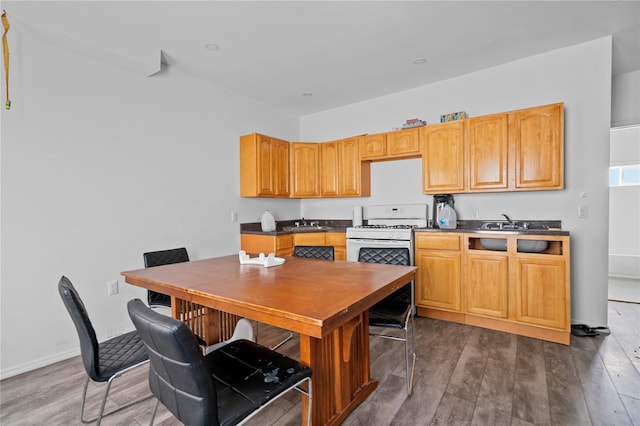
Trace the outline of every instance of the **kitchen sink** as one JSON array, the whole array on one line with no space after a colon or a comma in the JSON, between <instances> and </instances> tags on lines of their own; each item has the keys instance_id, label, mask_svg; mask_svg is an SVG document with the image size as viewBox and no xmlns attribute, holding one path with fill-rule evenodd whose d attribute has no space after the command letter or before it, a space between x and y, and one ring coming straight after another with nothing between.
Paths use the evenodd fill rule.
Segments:
<instances>
[{"instance_id":1,"label":"kitchen sink","mask_svg":"<svg viewBox=\"0 0 640 426\"><path fill-rule=\"evenodd\" d=\"M538 253L546 250L548 246L548 242L543 240L517 240L517 252ZM480 243L486 250L503 251L507 251L507 240L502 238L481 238Z\"/></svg>"},{"instance_id":2,"label":"kitchen sink","mask_svg":"<svg viewBox=\"0 0 640 426\"><path fill-rule=\"evenodd\" d=\"M301 233L308 232L318 232L331 230L333 228L326 226L322 226L316 225L312 226L308 225L305 225L301 226L288 226L282 227L283 231L290 232L297 232Z\"/></svg>"},{"instance_id":3,"label":"kitchen sink","mask_svg":"<svg viewBox=\"0 0 640 426\"><path fill-rule=\"evenodd\" d=\"M486 222L481 225L480 229L485 230L519 230L542 229L548 229L548 226L536 223L522 222L511 222L513 223L505 222Z\"/></svg>"}]
</instances>

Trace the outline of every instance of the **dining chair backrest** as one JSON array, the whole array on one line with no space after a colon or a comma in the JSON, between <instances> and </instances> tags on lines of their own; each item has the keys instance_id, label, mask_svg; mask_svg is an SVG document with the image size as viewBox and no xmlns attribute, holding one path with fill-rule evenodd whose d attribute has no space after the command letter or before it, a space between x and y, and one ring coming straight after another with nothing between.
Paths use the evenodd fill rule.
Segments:
<instances>
[{"instance_id":1,"label":"dining chair backrest","mask_svg":"<svg viewBox=\"0 0 640 426\"><path fill-rule=\"evenodd\" d=\"M88 375L95 381L102 381L99 368L99 345L97 339L96 334L84 304L73 285L67 277L62 276L58 284L58 290L60 295L67 310L71 317L79 337L81 354L84 367Z\"/></svg>"},{"instance_id":2,"label":"dining chair backrest","mask_svg":"<svg viewBox=\"0 0 640 426\"><path fill-rule=\"evenodd\" d=\"M294 247L293 256L297 257L310 258L325 259L330 260L334 260L334 246L306 246L298 245Z\"/></svg>"},{"instance_id":3,"label":"dining chair backrest","mask_svg":"<svg viewBox=\"0 0 640 426\"><path fill-rule=\"evenodd\" d=\"M410 254L408 248L394 247L361 247L359 253L359 262L374 263L401 265L406 266L410 265ZM405 285L389 296L384 300L394 300L411 304L411 285Z\"/></svg>"},{"instance_id":4,"label":"dining chair backrest","mask_svg":"<svg viewBox=\"0 0 640 426\"><path fill-rule=\"evenodd\" d=\"M190 260L186 247L149 252L143 253L145 268L178 263L188 262ZM171 306L171 300L170 296L150 290L148 290L147 295L149 306Z\"/></svg>"},{"instance_id":5,"label":"dining chair backrest","mask_svg":"<svg viewBox=\"0 0 640 426\"><path fill-rule=\"evenodd\" d=\"M209 374L201 350L193 333L185 323L154 311L146 306L137 298L128 304L129 315L147 349L150 361L149 384L152 393L183 423L189 425L218 425L217 399L216 390Z\"/></svg>"}]
</instances>

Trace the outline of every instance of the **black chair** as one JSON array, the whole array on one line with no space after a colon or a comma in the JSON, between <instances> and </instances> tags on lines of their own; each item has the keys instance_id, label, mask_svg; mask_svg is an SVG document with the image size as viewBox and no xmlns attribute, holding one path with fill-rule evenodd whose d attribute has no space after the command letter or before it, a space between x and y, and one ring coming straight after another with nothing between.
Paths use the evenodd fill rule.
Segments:
<instances>
[{"instance_id":1,"label":"black chair","mask_svg":"<svg viewBox=\"0 0 640 426\"><path fill-rule=\"evenodd\" d=\"M143 253L145 268L169 264L188 262L190 259L187 251L185 247L151 252ZM171 308L171 297L167 295L150 290L148 290L147 299L150 307L167 307Z\"/></svg>"},{"instance_id":2,"label":"black chair","mask_svg":"<svg viewBox=\"0 0 640 426\"><path fill-rule=\"evenodd\" d=\"M73 321L79 337L81 354L84 367L88 376L84 386L80 416L82 423L91 423L97 420L97 425L101 423L102 418L131 406L154 396L149 395L128 403L108 412L104 413L107 397L113 380L130 370L149 362L147 352L137 332L133 331L98 343L95 331L93 327L86 309L78 293L68 278L63 275L58 284L58 291ZM84 419L84 411L89 380L97 382L108 382L97 417L88 420Z\"/></svg>"},{"instance_id":3,"label":"black chair","mask_svg":"<svg viewBox=\"0 0 640 426\"><path fill-rule=\"evenodd\" d=\"M330 260L334 260L334 246L295 246L294 249L293 256L297 257L310 258L325 259Z\"/></svg>"},{"instance_id":4,"label":"black chair","mask_svg":"<svg viewBox=\"0 0 640 426\"><path fill-rule=\"evenodd\" d=\"M407 393L410 397L412 391L414 370L416 357L415 350L415 342L413 316L412 289L413 285L412 281L373 306L369 310L369 327L400 329L404 330L404 338L381 332L370 332L370 335L393 340L405 342L406 368ZM408 248L372 248L362 247L359 252L359 261L363 262L402 265L410 265L410 256ZM408 324L411 319L411 352L409 348L408 335Z\"/></svg>"},{"instance_id":5,"label":"black chair","mask_svg":"<svg viewBox=\"0 0 640 426\"><path fill-rule=\"evenodd\" d=\"M139 298L128 302L129 314L147 349L150 357L149 384L152 392L158 399L151 418L152 426L160 401L180 421L187 425L235 425L254 416L257 412L289 390L295 389L309 396L308 413L308 424L311 424L312 388L310 368L284 355L247 340L236 340L217 349L203 357L194 335L185 323L163 315L149 308ZM300 387L305 381L308 387L308 392Z\"/></svg>"},{"instance_id":6,"label":"black chair","mask_svg":"<svg viewBox=\"0 0 640 426\"><path fill-rule=\"evenodd\" d=\"M306 258L310 258L330 260L334 260L334 246L301 246L294 246L293 256L297 257ZM294 334L292 331L289 336L279 343L271 349L277 349L287 342L293 338Z\"/></svg>"}]
</instances>

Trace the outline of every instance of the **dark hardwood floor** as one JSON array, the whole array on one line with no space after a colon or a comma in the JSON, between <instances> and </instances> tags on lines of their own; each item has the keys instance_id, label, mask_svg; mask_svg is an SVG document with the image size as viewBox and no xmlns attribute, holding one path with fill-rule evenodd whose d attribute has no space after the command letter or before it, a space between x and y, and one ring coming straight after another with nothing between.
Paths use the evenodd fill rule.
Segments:
<instances>
[{"instance_id":1,"label":"dark hardwood floor","mask_svg":"<svg viewBox=\"0 0 640 426\"><path fill-rule=\"evenodd\" d=\"M572 337L571 345L567 346L454 323L416 317L417 360L413 395L407 398L405 390L405 368L402 343L371 338L372 376L380 381L375 393L358 407L342 424L349 426L398 425L640 425L640 304L609 302L609 326L612 333L591 337ZM80 398L85 376L79 356L40 369L4 380L0 384L0 425L79 425ZM301 416L298 392L290 392L251 421L251 425L299 425ZM113 406L148 391L146 366L129 374L113 386L108 405ZM105 419L102 425L147 425L155 401L149 400ZM260 343L271 346L289 332L260 324ZM95 412L104 385L91 383L88 411ZM155 424L167 426L181 424L161 406ZM280 349L291 356L298 356L297 339L293 338Z\"/></svg>"}]
</instances>

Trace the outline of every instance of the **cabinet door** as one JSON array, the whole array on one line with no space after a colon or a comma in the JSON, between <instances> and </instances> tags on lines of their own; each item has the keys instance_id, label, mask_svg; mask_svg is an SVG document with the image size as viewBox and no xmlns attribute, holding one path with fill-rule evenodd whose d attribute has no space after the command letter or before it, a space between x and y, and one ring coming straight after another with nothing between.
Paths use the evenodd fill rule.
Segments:
<instances>
[{"instance_id":1,"label":"cabinet door","mask_svg":"<svg viewBox=\"0 0 640 426\"><path fill-rule=\"evenodd\" d=\"M439 193L448 193L463 192L465 188L464 181L464 120L421 127L421 135L423 166L423 192L428 194Z\"/></svg>"},{"instance_id":2,"label":"cabinet door","mask_svg":"<svg viewBox=\"0 0 640 426\"><path fill-rule=\"evenodd\" d=\"M320 193L319 174L319 144L315 143L296 143L290 143L290 164L291 184L290 188L291 192L290 196L300 198L309 198L318 197Z\"/></svg>"},{"instance_id":3,"label":"cabinet door","mask_svg":"<svg viewBox=\"0 0 640 426\"><path fill-rule=\"evenodd\" d=\"M289 143L285 141L277 139L273 139L274 143L275 171L275 196L288 197L289 195Z\"/></svg>"},{"instance_id":4,"label":"cabinet door","mask_svg":"<svg viewBox=\"0 0 640 426\"><path fill-rule=\"evenodd\" d=\"M328 142L320 144L320 154L321 190L321 197L327 197L338 196L339 192L339 159L338 142Z\"/></svg>"},{"instance_id":5,"label":"cabinet door","mask_svg":"<svg viewBox=\"0 0 640 426\"><path fill-rule=\"evenodd\" d=\"M325 232L311 232L309 233L300 233L294 234L294 245L299 246L297 245L316 246L321 246L325 245Z\"/></svg>"},{"instance_id":6,"label":"cabinet door","mask_svg":"<svg viewBox=\"0 0 640 426\"><path fill-rule=\"evenodd\" d=\"M461 257L460 252L440 252L424 250L418 250L416 253L416 264L418 267L417 276L416 297L416 304L420 306L444 309L455 311L460 311Z\"/></svg>"},{"instance_id":7,"label":"cabinet door","mask_svg":"<svg viewBox=\"0 0 640 426\"><path fill-rule=\"evenodd\" d=\"M361 171L360 150L359 137L342 140L338 142L338 171L339 183L338 192L340 196L359 196L361 193Z\"/></svg>"},{"instance_id":8,"label":"cabinet door","mask_svg":"<svg viewBox=\"0 0 640 426\"><path fill-rule=\"evenodd\" d=\"M565 258L555 259L551 256L539 255L517 255L516 307L516 320L521 322L560 329L568 329L567 294L567 282L565 272Z\"/></svg>"},{"instance_id":9,"label":"cabinet door","mask_svg":"<svg viewBox=\"0 0 640 426\"><path fill-rule=\"evenodd\" d=\"M469 190L474 191L507 189L508 185L507 173L508 155L508 114L497 114L469 119L467 126L467 143L469 167Z\"/></svg>"},{"instance_id":10,"label":"cabinet door","mask_svg":"<svg viewBox=\"0 0 640 426\"><path fill-rule=\"evenodd\" d=\"M467 252L465 267L465 312L472 314L501 318L508 318L508 255L494 254L486 254Z\"/></svg>"},{"instance_id":11,"label":"cabinet door","mask_svg":"<svg viewBox=\"0 0 640 426\"><path fill-rule=\"evenodd\" d=\"M361 160L377 159L384 158L387 153L387 134L385 133L378 134L368 135L361 137L361 147L360 145L361 153Z\"/></svg>"},{"instance_id":12,"label":"cabinet door","mask_svg":"<svg viewBox=\"0 0 640 426\"><path fill-rule=\"evenodd\" d=\"M415 128L413 129L407 129L388 133L387 140L388 138L388 155L393 157L398 156L420 156L420 147L419 128Z\"/></svg>"},{"instance_id":13,"label":"cabinet door","mask_svg":"<svg viewBox=\"0 0 640 426\"><path fill-rule=\"evenodd\" d=\"M346 234L337 232L325 233L325 245L332 246L334 247L334 260L346 260Z\"/></svg>"},{"instance_id":14,"label":"cabinet door","mask_svg":"<svg viewBox=\"0 0 640 426\"><path fill-rule=\"evenodd\" d=\"M514 144L515 156L515 188L530 189L564 189L564 108L563 103L549 105L516 111L511 114L509 125L510 137Z\"/></svg>"}]
</instances>

